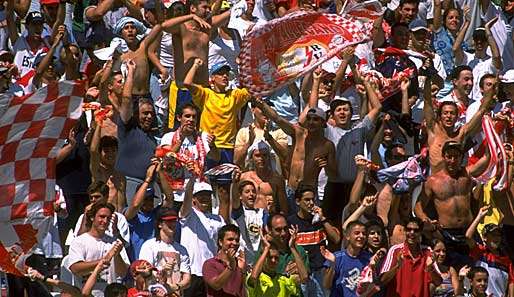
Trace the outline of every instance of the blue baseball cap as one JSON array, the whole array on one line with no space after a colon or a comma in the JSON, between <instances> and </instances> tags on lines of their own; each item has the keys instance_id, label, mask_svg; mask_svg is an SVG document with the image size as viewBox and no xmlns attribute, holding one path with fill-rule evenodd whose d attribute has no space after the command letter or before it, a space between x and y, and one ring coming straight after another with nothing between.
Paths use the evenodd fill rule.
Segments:
<instances>
[{"instance_id":1,"label":"blue baseball cap","mask_svg":"<svg viewBox=\"0 0 514 297\"><path fill-rule=\"evenodd\" d=\"M229 64L225 61L223 61L215 64L211 67L209 71L209 75L211 76L225 69L229 71L231 70L231 68Z\"/></svg>"}]
</instances>

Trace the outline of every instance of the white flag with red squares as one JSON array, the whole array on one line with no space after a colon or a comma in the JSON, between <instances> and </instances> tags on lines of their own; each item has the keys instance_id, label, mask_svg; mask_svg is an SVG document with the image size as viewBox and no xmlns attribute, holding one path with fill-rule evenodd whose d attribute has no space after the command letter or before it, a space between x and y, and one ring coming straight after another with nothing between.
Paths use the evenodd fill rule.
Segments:
<instances>
[{"instance_id":1,"label":"white flag with red squares","mask_svg":"<svg viewBox=\"0 0 514 297\"><path fill-rule=\"evenodd\" d=\"M23 262L37 242L47 231L53 219L53 203L55 199L55 159L70 130L75 124L82 112L81 104L85 91L82 82L64 81L50 84L30 95L20 97L4 94L0 95L0 257L0 269L13 274L23 274Z\"/></svg>"}]
</instances>

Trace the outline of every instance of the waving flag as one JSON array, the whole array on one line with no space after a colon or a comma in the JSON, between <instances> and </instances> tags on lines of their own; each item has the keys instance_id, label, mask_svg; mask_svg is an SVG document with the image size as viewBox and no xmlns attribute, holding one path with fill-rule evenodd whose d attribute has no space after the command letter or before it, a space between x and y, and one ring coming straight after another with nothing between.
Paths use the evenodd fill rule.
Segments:
<instances>
[{"instance_id":1,"label":"waving flag","mask_svg":"<svg viewBox=\"0 0 514 297\"><path fill-rule=\"evenodd\" d=\"M354 0L347 0L343 8L342 15L350 15L360 20L365 20L363 21L371 20L375 20L382 16L386 8L382 6L379 0L370 0L366 1L358 2Z\"/></svg>"},{"instance_id":2,"label":"waving flag","mask_svg":"<svg viewBox=\"0 0 514 297\"><path fill-rule=\"evenodd\" d=\"M483 184L487 184L492 179L496 177L496 182L493 186L493 190L498 191L504 190L508 185L508 171L507 156L501 138L495 130L491 117L489 115L485 115L482 120L482 127L484 132L487 145L491 153L491 157L487 169L476 179Z\"/></svg>"},{"instance_id":3,"label":"waving flag","mask_svg":"<svg viewBox=\"0 0 514 297\"><path fill-rule=\"evenodd\" d=\"M357 44L369 40L372 26L371 21L364 25L351 16L344 16L315 12L297 11L253 29L244 39L239 59L240 73L241 77L240 82L255 96L265 96L286 85L333 57L345 47Z\"/></svg>"},{"instance_id":4,"label":"waving flag","mask_svg":"<svg viewBox=\"0 0 514 297\"><path fill-rule=\"evenodd\" d=\"M82 98L85 92L82 83L65 81L57 83L53 83L31 95L16 97L5 94L0 95L0 232L0 269L6 272L18 275L22 275L24 260L37 242L48 230L53 218L53 202L55 198L55 157L81 113Z\"/></svg>"}]
</instances>

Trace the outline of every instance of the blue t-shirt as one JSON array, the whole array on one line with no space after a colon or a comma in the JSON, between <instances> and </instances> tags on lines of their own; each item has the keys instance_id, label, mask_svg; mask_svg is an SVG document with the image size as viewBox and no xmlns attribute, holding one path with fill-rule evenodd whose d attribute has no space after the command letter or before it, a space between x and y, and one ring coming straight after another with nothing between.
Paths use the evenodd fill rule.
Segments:
<instances>
[{"instance_id":1,"label":"blue t-shirt","mask_svg":"<svg viewBox=\"0 0 514 297\"><path fill-rule=\"evenodd\" d=\"M368 251L361 251L357 257L353 257L347 254L346 250L341 250L334 254L336 258L335 265L335 273L330 296L333 297L338 297L345 296L343 297L353 296L357 297L357 289L359 278L363 269L367 266L372 256ZM324 267L330 267L331 263L329 261L325 261Z\"/></svg>"},{"instance_id":2,"label":"blue t-shirt","mask_svg":"<svg viewBox=\"0 0 514 297\"><path fill-rule=\"evenodd\" d=\"M146 171L151 162L151 159L154 155L155 149L157 145L157 141L153 135L145 132L137 125L133 117L126 125L122 120L118 114L116 117L116 123L118 126L118 157L116 163L115 168L125 176L137 178L144 180L146 175Z\"/></svg>"},{"instance_id":3,"label":"blue t-shirt","mask_svg":"<svg viewBox=\"0 0 514 297\"><path fill-rule=\"evenodd\" d=\"M154 238L154 228L155 218L158 207L147 213L140 210L132 219L128 221L130 233L130 245L128 251L129 260L133 261L138 259L139 254L141 247L145 241L149 239Z\"/></svg>"},{"instance_id":4,"label":"blue t-shirt","mask_svg":"<svg viewBox=\"0 0 514 297\"><path fill-rule=\"evenodd\" d=\"M433 38L433 45L436 52L441 57L446 73L450 74L452 72L455 63L453 49L452 49L455 39L449 31L445 27L441 27L439 30L434 33ZM463 42L461 46L464 51L470 51L470 48L466 42Z\"/></svg>"}]
</instances>

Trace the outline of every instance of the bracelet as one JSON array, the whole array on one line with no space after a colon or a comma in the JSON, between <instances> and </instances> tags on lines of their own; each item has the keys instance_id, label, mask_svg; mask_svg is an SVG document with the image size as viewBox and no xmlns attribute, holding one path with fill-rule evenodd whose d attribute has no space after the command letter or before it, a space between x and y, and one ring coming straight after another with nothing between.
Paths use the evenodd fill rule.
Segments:
<instances>
[{"instance_id":1,"label":"bracelet","mask_svg":"<svg viewBox=\"0 0 514 297\"><path fill-rule=\"evenodd\" d=\"M147 183L151 183L151 180L146 180L145 178L144 182Z\"/></svg>"}]
</instances>

